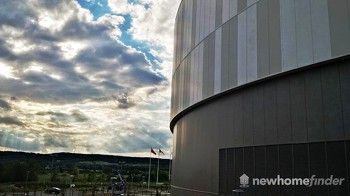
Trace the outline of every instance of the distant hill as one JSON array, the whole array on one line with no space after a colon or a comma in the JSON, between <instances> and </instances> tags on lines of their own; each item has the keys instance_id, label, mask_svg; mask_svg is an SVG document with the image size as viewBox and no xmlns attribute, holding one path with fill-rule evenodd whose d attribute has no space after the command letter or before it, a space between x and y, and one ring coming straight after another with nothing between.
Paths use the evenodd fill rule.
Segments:
<instances>
[{"instance_id":1,"label":"distant hill","mask_svg":"<svg viewBox=\"0 0 350 196\"><path fill-rule=\"evenodd\" d=\"M54 162L68 162L72 164L84 162L100 162L114 164L119 164L119 163L135 165L136 164L141 164L141 165L149 163L149 158L132 157L108 155L92 154L65 153L41 154L37 153L17 152L6 151L2 151L0 154L0 163L12 161L19 161L34 160L42 163L43 164L49 164L53 161ZM169 159L160 159L160 165L164 166L169 164ZM152 158L152 161L156 161L156 158Z\"/></svg>"}]
</instances>

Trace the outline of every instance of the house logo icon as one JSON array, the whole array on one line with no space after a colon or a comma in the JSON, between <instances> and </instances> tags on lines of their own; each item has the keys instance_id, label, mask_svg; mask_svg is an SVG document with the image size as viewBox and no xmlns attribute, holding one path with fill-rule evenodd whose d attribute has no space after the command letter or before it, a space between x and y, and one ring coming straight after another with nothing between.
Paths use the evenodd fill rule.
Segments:
<instances>
[{"instance_id":1,"label":"house logo icon","mask_svg":"<svg viewBox=\"0 0 350 196\"><path fill-rule=\"evenodd\" d=\"M245 188L249 187L249 176L247 176L247 175L243 173L239 178L240 178L240 186L241 188Z\"/></svg>"}]
</instances>

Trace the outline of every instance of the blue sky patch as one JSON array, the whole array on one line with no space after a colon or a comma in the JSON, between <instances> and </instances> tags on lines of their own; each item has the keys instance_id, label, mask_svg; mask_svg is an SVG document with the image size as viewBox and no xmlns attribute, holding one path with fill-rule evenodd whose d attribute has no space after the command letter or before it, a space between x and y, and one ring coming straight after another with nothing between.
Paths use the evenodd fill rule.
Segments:
<instances>
[{"instance_id":1,"label":"blue sky patch","mask_svg":"<svg viewBox=\"0 0 350 196\"><path fill-rule=\"evenodd\" d=\"M161 62L161 59L155 56L150 53L150 48L149 44L133 39L133 36L127 31L130 29L132 20L131 16L128 14L124 14L126 15L121 15L119 16L123 16L125 20L123 24L119 26L121 30L122 34L120 38L120 41L124 43L124 44L132 47L138 50L143 53L144 53L147 58L152 64L154 66L158 68L160 66L155 62ZM113 14L110 9L108 5L108 0L78 0L78 3L84 8L89 10L94 17L95 20L102 16L106 14ZM137 4L141 1L137 0L128 0L129 3L133 3ZM149 5L145 5L146 9ZM160 48L155 48L156 50Z\"/></svg>"}]
</instances>

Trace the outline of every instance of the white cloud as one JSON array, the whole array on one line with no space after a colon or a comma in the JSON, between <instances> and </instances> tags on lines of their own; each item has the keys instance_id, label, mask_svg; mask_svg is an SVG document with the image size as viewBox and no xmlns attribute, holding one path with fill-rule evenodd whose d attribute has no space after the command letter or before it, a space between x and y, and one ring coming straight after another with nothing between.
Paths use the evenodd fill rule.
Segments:
<instances>
[{"instance_id":1,"label":"white cloud","mask_svg":"<svg viewBox=\"0 0 350 196\"><path fill-rule=\"evenodd\" d=\"M13 0L3 3L0 14L0 99L5 99L11 106L11 110L2 110L5 122L0 124L0 148L42 152L73 151L73 152L119 154L129 153L138 154L148 151L149 147L169 148L171 134L168 129L170 92L168 81L170 75L173 29L173 14L168 12L162 14L167 6L175 6L171 3L163 0L159 1L142 0L140 4L129 4L125 1L121 2L120 13L131 13L133 22L130 31L135 39L148 43L152 50L152 54L160 58L162 62L160 70L156 70L142 52L138 51L132 46L126 46L119 39L122 32L119 26L125 21L122 16L107 14L95 20L89 11L83 9L74 1L36 1L26 2ZM148 28L152 26L157 24L157 28ZM11 121L12 116L18 117ZM12 15L16 16L14 21Z\"/></svg>"},{"instance_id":2,"label":"white cloud","mask_svg":"<svg viewBox=\"0 0 350 196\"><path fill-rule=\"evenodd\" d=\"M180 0L147 0L141 1L138 4L134 3L130 3L126 0L109 0L108 4L111 8L113 12L120 14L130 14L131 18L132 18L131 27L129 30L134 39L148 43L152 47L154 55L155 53L163 61L160 72L170 78L171 71L173 47L174 27L175 17Z\"/></svg>"}]
</instances>

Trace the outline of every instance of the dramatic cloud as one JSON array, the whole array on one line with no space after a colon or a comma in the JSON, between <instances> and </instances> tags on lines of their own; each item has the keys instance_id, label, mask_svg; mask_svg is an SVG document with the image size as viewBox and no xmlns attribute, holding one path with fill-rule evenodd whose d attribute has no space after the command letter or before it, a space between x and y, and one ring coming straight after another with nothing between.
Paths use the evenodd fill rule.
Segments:
<instances>
[{"instance_id":1,"label":"dramatic cloud","mask_svg":"<svg viewBox=\"0 0 350 196\"><path fill-rule=\"evenodd\" d=\"M0 117L0 124L14 125L18 125L22 126L23 124L18 118L14 117L4 116L6 117Z\"/></svg>"},{"instance_id":2,"label":"dramatic cloud","mask_svg":"<svg viewBox=\"0 0 350 196\"><path fill-rule=\"evenodd\" d=\"M9 103L5 101L0 99L0 108L4 109L5 110L11 110L11 107Z\"/></svg>"},{"instance_id":3,"label":"dramatic cloud","mask_svg":"<svg viewBox=\"0 0 350 196\"><path fill-rule=\"evenodd\" d=\"M15 0L1 2L0 12L0 149L7 149L42 152L53 152L62 151L92 153L134 154L141 155L151 147L170 148L171 135L168 129L169 118L170 84L174 17L179 1L163 0L120 1L110 0L106 6L97 1L44 1L38 0L26 1ZM82 4L88 3L106 7L102 9L111 11L103 13L83 8ZM125 35L131 36L126 40Z\"/></svg>"},{"instance_id":4,"label":"dramatic cloud","mask_svg":"<svg viewBox=\"0 0 350 196\"><path fill-rule=\"evenodd\" d=\"M120 0L108 0L108 4L115 13L132 16L131 26L128 31L134 39L145 42L151 46L151 53L154 55L159 57L162 61L161 72L169 77L171 73L171 69L173 46L173 41L175 17L180 0L142 0L138 1Z\"/></svg>"}]
</instances>

